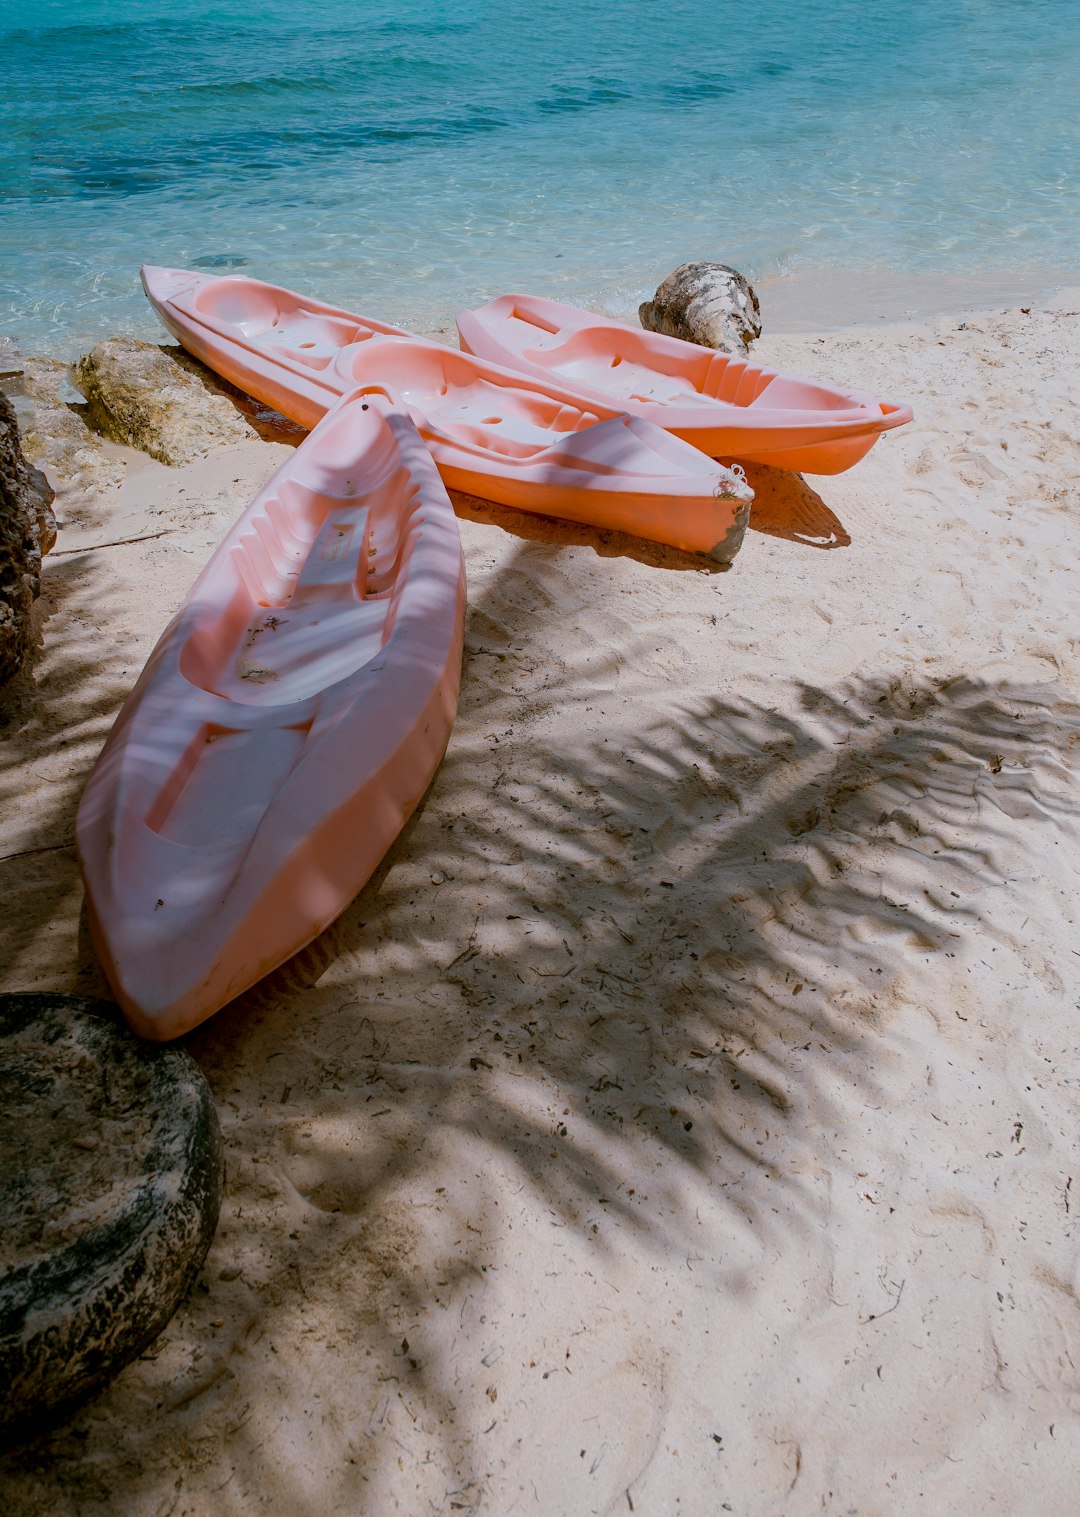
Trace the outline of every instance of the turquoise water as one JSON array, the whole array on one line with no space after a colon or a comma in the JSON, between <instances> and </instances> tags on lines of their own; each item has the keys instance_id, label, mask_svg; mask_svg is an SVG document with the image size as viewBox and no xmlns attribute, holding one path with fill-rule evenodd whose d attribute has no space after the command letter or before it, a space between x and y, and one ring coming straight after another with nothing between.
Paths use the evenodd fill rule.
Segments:
<instances>
[{"instance_id":1,"label":"turquoise water","mask_svg":"<svg viewBox=\"0 0 1080 1517\"><path fill-rule=\"evenodd\" d=\"M690 257L721 258L756 277L814 268L946 271L1076 268L1080 243L1079 5L1073 0L917 0L868 6L864 0L663 0L325 0L321 3L161 4L153 0L0 0L0 327L29 351L70 353L111 332L158 333L136 282L141 261L248 271L411 326L429 327L510 286L631 310L672 266Z\"/></svg>"}]
</instances>

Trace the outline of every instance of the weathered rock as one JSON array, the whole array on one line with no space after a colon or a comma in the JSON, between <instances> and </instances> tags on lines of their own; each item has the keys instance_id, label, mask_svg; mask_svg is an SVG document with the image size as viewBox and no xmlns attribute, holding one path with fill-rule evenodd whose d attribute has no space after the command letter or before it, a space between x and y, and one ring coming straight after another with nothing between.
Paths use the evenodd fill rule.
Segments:
<instances>
[{"instance_id":1,"label":"weathered rock","mask_svg":"<svg viewBox=\"0 0 1080 1517\"><path fill-rule=\"evenodd\" d=\"M20 383L21 395L15 402L20 418L26 456L76 494L113 488L123 481L125 471L123 464L104 449L98 436L88 428L80 412L85 408L71 404L68 365L59 360L43 358L26 359Z\"/></svg>"},{"instance_id":2,"label":"weathered rock","mask_svg":"<svg viewBox=\"0 0 1080 1517\"><path fill-rule=\"evenodd\" d=\"M166 349L132 338L113 338L102 342L75 364L72 376L87 400L86 418L89 425L106 436L139 449L168 465L182 466L208 454L213 448L257 438L257 430L241 415L228 390L216 382L207 370L178 349Z\"/></svg>"},{"instance_id":3,"label":"weathered rock","mask_svg":"<svg viewBox=\"0 0 1080 1517\"><path fill-rule=\"evenodd\" d=\"M653 299L639 306L639 320L645 329L672 336L730 353L743 354L761 333L759 301L751 285L738 271L722 263L694 262L681 265L660 284Z\"/></svg>"},{"instance_id":4,"label":"weathered rock","mask_svg":"<svg viewBox=\"0 0 1080 1517\"><path fill-rule=\"evenodd\" d=\"M29 497L36 525L38 547L42 556L50 552L56 542L57 524L52 508L55 497L55 492L43 471L29 460L32 450L28 445L20 417L19 399L8 395L21 434L20 443L29 485ZM0 377L18 380L18 389L25 399L25 387L23 381L23 361L20 354L17 360L20 366L18 375L5 374ZM0 368L3 359L2 345L8 339L0 339Z\"/></svg>"},{"instance_id":5,"label":"weathered rock","mask_svg":"<svg viewBox=\"0 0 1080 1517\"><path fill-rule=\"evenodd\" d=\"M52 509L55 493L45 474L33 464L25 460L29 485L30 501L34 515L39 552L43 558L55 546L57 534L57 523Z\"/></svg>"},{"instance_id":6,"label":"weathered rock","mask_svg":"<svg viewBox=\"0 0 1080 1517\"><path fill-rule=\"evenodd\" d=\"M220 1131L211 1093L195 1062L182 1050L143 1044L124 1027L114 1006L69 994L0 995L0 1383L4 1385L0 1422L3 1437L40 1431L42 1415L57 1412L98 1389L145 1348L168 1322L201 1265L214 1235L220 1206L223 1165Z\"/></svg>"},{"instance_id":7,"label":"weathered rock","mask_svg":"<svg viewBox=\"0 0 1080 1517\"><path fill-rule=\"evenodd\" d=\"M30 608L40 589L41 556L55 543L55 522L51 512L52 492L43 475L27 463L21 449L18 425L13 407L7 397L0 394L0 684L11 678L19 669L34 639Z\"/></svg>"}]
</instances>

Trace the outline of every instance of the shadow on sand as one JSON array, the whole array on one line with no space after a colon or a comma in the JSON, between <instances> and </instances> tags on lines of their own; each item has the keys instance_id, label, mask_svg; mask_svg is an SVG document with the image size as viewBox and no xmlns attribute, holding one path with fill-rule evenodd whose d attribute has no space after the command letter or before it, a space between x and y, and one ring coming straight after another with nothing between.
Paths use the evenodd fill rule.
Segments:
<instances>
[{"instance_id":1,"label":"shadow on sand","mask_svg":"<svg viewBox=\"0 0 1080 1517\"><path fill-rule=\"evenodd\" d=\"M108 996L108 986L94 958L81 956L73 977L68 956L74 948L74 925L82 892L74 841L75 810L88 774L115 717L138 672L139 656L126 656L126 639L122 631L107 633L111 621L122 617L123 607L100 558L86 553L48 559L43 595L34 608L47 650L47 658L40 647L17 677L0 694L0 814L4 815L6 844L0 852L0 890L10 905L0 918L0 962L4 967L4 989L37 988L44 963L58 972L55 988ZM101 629L101 641L87 637L87 627Z\"/></svg>"},{"instance_id":2,"label":"shadow on sand","mask_svg":"<svg viewBox=\"0 0 1080 1517\"><path fill-rule=\"evenodd\" d=\"M759 464L746 464L746 479L755 493L750 520L750 530L810 547L827 549L849 546L852 540L843 525L815 489L799 474Z\"/></svg>"},{"instance_id":3,"label":"shadow on sand","mask_svg":"<svg viewBox=\"0 0 1080 1517\"><path fill-rule=\"evenodd\" d=\"M764 1249L792 1248L817 1219L809 1175L822 1125L842 1121L836 1094L860 1080L862 1103L875 1105L874 1049L909 980L956 951L985 894L1004 883L1003 849L1025 838L1031 855L1078 805L1067 758L1080 739L1080 711L1053 689L883 673L833 689L786 682L774 709L744 699L657 693L644 713L585 722L614 653L572 685L545 680L545 614L502 601L505 573L471 607L460 715L446 760L425 801L369 888L317 942L186 1040L214 1087L228 1142L230 1184L220 1233L198 1287L154 1350L65 1428L5 1457L0 1468L45 1499L68 1487L84 1490L82 1510L169 1511L170 1493L217 1487L216 1511L239 1512L273 1483L283 1510L315 1517L333 1501L373 1501L401 1479L395 1417L421 1431L440 1493L470 1511L483 1491L482 1465L445 1339L423 1327L441 1314L468 1334L500 1256L508 1196L579 1238L602 1268L608 1250L687 1251L686 1181L707 1187L731 1259L755 1269ZM106 727L98 682L93 703L79 704L97 661L57 652L68 679L62 699L38 692L43 742L77 745L71 780L47 803L41 839L65 848L77 786ZM525 542L506 572L540 573L552 550ZM52 886L21 931L49 933ZM749 1172L770 1178L775 1204L764 1209ZM371 1414L352 1427L341 1409L364 1402ZM444 1191L467 1168L469 1185L459 1198ZM69 593L93 598L92 577Z\"/></svg>"},{"instance_id":4,"label":"shadow on sand","mask_svg":"<svg viewBox=\"0 0 1080 1517\"><path fill-rule=\"evenodd\" d=\"M450 493L459 518L499 527L521 540L565 546L583 545L592 547L599 557L624 556L651 567L716 574L727 572L732 564L720 564L704 556L641 540L619 532L600 530L563 520L538 516L504 507L456 491ZM821 550L849 546L852 540L843 525L815 489L799 474L758 464L745 465L746 479L755 492L748 530Z\"/></svg>"}]
</instances>

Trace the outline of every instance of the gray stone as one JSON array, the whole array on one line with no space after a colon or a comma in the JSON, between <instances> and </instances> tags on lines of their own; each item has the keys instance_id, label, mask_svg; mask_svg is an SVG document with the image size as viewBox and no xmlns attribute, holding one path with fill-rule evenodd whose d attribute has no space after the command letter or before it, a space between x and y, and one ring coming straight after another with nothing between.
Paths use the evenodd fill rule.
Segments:
<instances>
[{"instance_id":1,"label":"gray stone","mask_svg":"<svg viewBox=\"0 0 1080 1517\"><path fill-rule=\"evenodd\" d=\"M259 432L241 414L229 390L179 349L167 349L131 338L111 338L99 344L75 364L72 377L87 400L86 421L104 436L142 450L167 465L182 466L206 455L215 448L256 438Z\"/></svg>"},{"instance_id":2,"label":"gray stone","mask_svg":"<svg viewBox=\"0 0 1080 1517\"><path fill-rule=\"evenodd\" d=\"M113 1005L67 994L0 995L0 1385L0 1423L6 1438L40 1431L43 1417L55 1415L101 1387L159 1334L190 1287L212 1241L220 1208L223 1160L219 1126L210 1090L196 1064L185 1051L143 1043L124 1027Z\"/></svg>"},{"instance_id":3,"label":"gray stone","mask_svg":"<svg viewBox=\"0 0 1080 1517\"><path fill-rule=\"evenodd\" d=\"M639 309L640 324L646 329L723 351L743 355L761 332L760 310L757 297L751 285L738 271L722 263L695 262L681 265L660 284L652 301L643 303Z\"/></svg>"},{"instance_id":4,"label":"gray stone","mask_svg":"<svg viewBox=\"0 0 1080 1517\"><path fill-rule=\"evenodd\" d=\"M27 463L21 448L18 424L13 407L7 397L0 394L0 684L10 679L20 668L34 640L31 612L33 601L40 592L41 557L55 542L56 529L51 507L53 493L42 473Z\"/></svg>"}]
</instances>

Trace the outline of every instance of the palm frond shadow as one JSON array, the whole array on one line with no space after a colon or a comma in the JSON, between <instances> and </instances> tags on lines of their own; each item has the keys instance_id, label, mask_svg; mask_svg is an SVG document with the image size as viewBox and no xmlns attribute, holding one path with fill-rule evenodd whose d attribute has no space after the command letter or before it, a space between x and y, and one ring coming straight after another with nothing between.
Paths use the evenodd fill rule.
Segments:
<instances>
[{"instance_id":1,"label":"palm frond shadow","mask_svg":"<svg viewBox=\"0 0 1080 1517\"><path fill-rule=\"evenodd\" d=\"M545 649L545 627L557 604L538 580L552 549L527 543L488 593L473 596L458 726L440 773L409 828L363 894L316 943L200 1029L187 1042L214 1086L228 1145L229 1200L200 1284L153 1354L65 1431L18 1457L72 1469L104 1441L121 1450L130 1502L157 1500L163 1477L156 1429L161 1408L191 1430L204 1468L236 1466L243 1476L217 1497L222 1512L243 1511L243 1488L263 1489L272 1463L293 1511L326 1510L327 1487L303 1485L304 1460L283 1471L273 1436L278 1426L305 1426L317 1391L337 1418L334 1377L314 1381L303 1357L308 1329L321 1324L319 1374L336 1366L342 1386L361 1383L376 1410L348 1433L349 1465L335 1475L334 1500L377 1506L397 1475L394 1417L422 1429L433 1472L452 1471L459 1506L468 1510L484 1482L453 1335L471 1333L479 1341L487 1273L514 1237L504 1229L512 1195L538 1226L563 1227L600 1261L628 1247L657 1258L694 1248L695 1209L708 1196L711 1240L727 1257L722 1286L733 1293L748 1283L768 1251L796 1246L821 1221L808 1179L821 1165L819 1133L843 1129L853 1092L862 1107L879 1103L874 1072L891 1019L945 955L962 950L969 924L1004 876L1019 840L1036 858L1045 838L1071 824L1079 808L1071 767L1080 740L1080 710L1051 687L924 679L900 672L825 686L786 683L774 709L744 697L653 691L645 713L598 711L597 690L613 688L637 648L596 649L585 678L566 673ZM513 573L537 578L535 596L503 603Z\"/></svg>"},{"instance_id":2,"label":"palm frond shadow","mask_svg":"<svg viewBox=\"0 0 1080 1517\"><path fill-rule=\"evenodd\" d=\"M1038 691L988 689L964 680L922 689L883 677L834 693L803 684L799 717L715 698L673 704L670 715L623 751L602 742L553 755L546 775L517 776L512 746L486 765L475 736L456 754L439 801L451 837L429 853L428 866L452 879L458 896L487 891L489 902L458 940L462 951L438 964L431 954L420 973L443 1005L455 986L471 1030L456 1063L482 1055L483 1130L566 1221L575 1222L600 1199L624 1224L657 1235L657 1218L627 1193L643 1141L667 1160L723 1184L748 1163L770 1167L757 1138L765 1125L810 1143L814 1124L829 1118L829 1087L840 1063L872 1068L875 1033L887 1017L913 956L923 961L954 948L981 893L1004 878L999 852L1018 820L1051 824L1077 809L1057 756L1080 731L1080 713ZM390 873L379 903L389 924L417 885ZM809 1046L828 1046L829 1061L802 1058ZM784 1186L799 1185L781 1166L774 1177ZM484 726L499 725L487 699ZM398 951L394 977L407 968Z\"/></svg>"},{"instance_id":3,"label":"palm frond shadow","mask_svg":"<svg viewBox=\"0 0 1080 1517\"><path fill-rule=\"evenodd\" d=\"M417 1401L465 1490L480 1481L443 1340L401 1350L402 1325L462 1309L480 1290L510 1195L529 1195L533 1214L579 1235L600 1261L614 1247L683 1254L694 1245L686 1195L711 1196L714 1228L729 1240L725 1288L738 1292L770 1249L789 1248L820 1221L808 1176L821 1166L818 1133L843 1126L853 1086L864 1107L880 1102L873 1068L890 1021L922 974L960 947L985 894L1003 882L1005 850L1026 832L1032 853L1079 809L1067 755L1080 740L1080 710L1050 689L881 675L829 690L804 682L784 712L733 697L679 697L630 742L579 737L588 689L527 685L529 636L506 640L500 677L490 677L492 621L481 598L472 615L462 708L452 749L402 852L318 944L194 1036L190 1043L225 1102L236 1063L270 1068L264 1109L235 1116L241 1164L257 1150L280 1154L273 1181L282 1206L259 1222L263 1258L288 1258L287 1218L332 1229L365 1291L371 1364ZM341 1288L308 1259L307 1299ZM386 1463L377 1439L365 1445L369 1473ZM276 1315L297 1311L281 1276ZM532 737L515 737L527 704ZM236 1248L236 1229L225 1228L222 1249Z\"/></svg>"}]
</instances>

